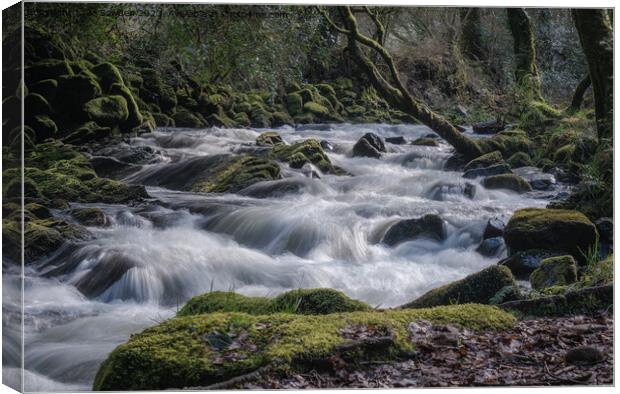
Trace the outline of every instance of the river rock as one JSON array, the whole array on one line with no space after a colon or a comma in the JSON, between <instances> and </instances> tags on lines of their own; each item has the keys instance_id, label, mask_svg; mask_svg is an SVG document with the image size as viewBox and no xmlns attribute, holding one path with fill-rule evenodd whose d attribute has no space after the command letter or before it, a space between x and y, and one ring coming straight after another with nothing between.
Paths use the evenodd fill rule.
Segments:
<instances>
[{"instance_id":1,"label":"river rock","mask_svg":"<svg viewBox=\"0 0 620 394\"><path fill-rule=\"evenodd\" d=\"M256 145L261 146L272 146L280 144L284 144L284 142L282 138L278 133L269 131L268 132L264 132L257 137L256 140Z\"/></svg>"},{"instance_id":2,"label":"river rock","mask_svg":"<svg viewBox=\"0 0 620 394\"><path fill-rule=\"evenodd\" d=\"M547 190L551 189L556 182L555 177L551 174L542 172L538 167L529 166L527 167L521 167L513 169L513 173L522 177L531 185L532 189L537 190Z\"/></svg>"},{"instance_id":3,"label":"river rock","mask_svg":"<svg viewBox=\"0 0 620 394\"><path fill-rule=\"evenodd\" d=\"M401 145L406 144L406 139L402 136L398 136L396 137L387 137L385 140L386 142L397 145Z\"/></svg>"},{"instance_id":4,"label":"river rock","mask_svg":"<svg viewBox=\"0 0 620 394\"><path fill-rule=\"evenodd\" d=\"M500 255L506 248L506 246L503 237L499 236L485 239L481 243L476 250L477 252L486 257L492 257Z\"/></svg>"},{"instance_id":5,"label":"river rock","mask_svg":"<svg viewBox=\"0 0 620 394\"><path fill-rule=\"evenodd\" d=\"M537 249L530 249L532 250L520 251L515 253L504 259L499 261L497 264L508 267L516 278L522 280L528 280L530 275L535 269L539 267L542 261L547 258L563 255L563 252L557 251L552 251Z\"/></svg>"},{"instance_id":6,"label":"river rock","mask_svg":"<svg viewBox=\"0 0 620 394\"><path fill-rule=\"evenodd\" d=\"M502 164L506 164L503 159L502 155L500 151L495 151L488 153L484 154L470 161L465 165L464 170L466 171L474 169L486 168L495 165Z\"/></svg>"},{"instance_id":7,"label":"river rock","mask_svg":"<svg viewBox=\"0 0 620 394\"><path fill-rule=\"evenodd\" d=\"M95 172L99 177L110 178L120 178L133 172L138 170L141 167L124 162L116 158L110 157L96 156L89 159L89 160Z\"/></svg>"},{"instance_id":8,"label":"river rock","mask_svg":"<svg viewBox=\"0 0 620 394\"><path fill-rule=\"evenodd\" d=\"M486 239L496 237L502 237L504 232L505 224L503 221L497 218L493 218L488 220L487 224L483 233L483 239Z\"/></svg>"},{"instance_id":9,"label":"river rock","mask_svg":"<svg viewBox=\"0 0 620 394\"><path fill-rule=\"evenodd\" d=\"M381 242L391 246L417 238L421 237L428 238L438 241L446 239L446 230L443 220L437 215L429 214L419 218L402 220L391 226L384 236Z\"/></svg>"},{"instance_id":10,"label":"river rock","mask_svg":"<svg viewBox=\"0 0 620 394\"><path fill-rule=\"evenodd\" d=\"M511 170L507 164L497 164L488 167L482 168L472 169L467 171L463 174L463 178L472 179L479 177L483 177L495 175L506 174L510 174Z\"/></svg>"},{"instance_id":11,"label":"river rock","mask_svg":"<svg viewBox=\"0 0 620 394\"><path fill-rule=\"evenodd\" d=\"M578 211L555 209L528 208L517 210L510 219L505 229L504 237L510 253L532 249L559 250L571 255L581 263L585 262L583 252L590 250L594 245L598 236L595 225L584 215Z\"/></svg>"},{"instance_id":12,"label":"river rock","mask_svg":"<svg viewBox=\"0 0 620 394\"><path fill-rule=\"evenodd\" d=\"M472 125L474 132L478 134L495 134L505 129L506 125L502 120L495 119L497 120L491 120L478 123Z\"/></svg>"},{"instance_id":13,"label":"river rock","mask_svg":"<svg viewBox=\"0 0 620 394\"><path fill-rule=\"evenodd\" d=\"M444 201L451 195L462 195L472 200L476 193L476 186L470 182L458 183L454 183L439 181L430 187L429 191L427 193L428 198L437 201Z\"/></svg>"},{"instance_id":14,"label":"river rock","mask_svg":"<svg viewBox=\"0 0 620 394\"><path fill-rule=\"evenodd\" d=\"M270 198L281 197L290 194L298 194L306 185L303 179L289 178L291 179L285 179L268 182L260 182L250 186L240 191L238 194L258 198Z\"/></svg>"},{"instance_id":15,"label":"river rock","mask_svg":"<svg viewBox=\"0 0 620 394\"><path fill-rule=\"evenodd\" d=\"M353 148L353 157L368 157L377 158L377 159L381 157L381 152L387 152L383 141L380 137L373 133L368 133L361 137L358 141Z\"/></svg>"},{"instance_id":16,"label":"river rock","mask_svg":"<svg viewBox=\"0 0 620 394\"><path fill-rule=\"evenodd\" d=\"M561 285L568 285L574 283L577 279L577 268L576 263L573 257L569 255L552 257L542 260L539 267L532 272L529 279L533 288L539 290L549 287Z\"/></svg>"},{"instance_id":17,"label":"river rock","mask_svg":"<svg viewBox=\"0 0 620 394\"><path fill-rule=\"evenodd\" d=\"M608 217L598 218L595 222L596 227L599 234L599 240L601 248L601 255L605 256L613 251L613 219Z\"/></svg>"},{"instance_id":18,"label":"river rock","mask_svg":"<svg viewBox=\"0 0 620 394\"><path fill-rule=\"evenodd\" d=\"M106 216L101 209L97 208L77 208L70 211L70 214L81 224L87 226L104 226L108 225L108 221Z\"/></svg>"},{"instance_id":19,"label":"river rock","mask_svg":"<svg viewBox=\"0 0 620 394\"><path fill-rule=\"evenodd\" d=\"M321 147L326 151L333 151L334 149L334 147L329 141L325 140L321 140L320 143Z\"/></svg>"},{"instance_id":20,"label":"river rock","mask_svg":"<svg viewBox=\"0 0 620 394\"><path fill-rule=\"evenodd\" d=\"M93 269L89 270L86 274L79 279L75 285L79 291L89 298L93 298L100 295L111 286L125 275L126 272L139 264L128 256L118 253L107 253L102 256Z\"/></svg>"},{"instance_id":21,"label":"river rock","mask_svg":"<svg viewBox=\"0 0 620 394\"><path fill-rule=\"evenodd\" d=\"M410 143L413 145L420 146L436 147L439 146L439 145L436 139L430 138L418 138Z\"/></svg>"},{"instance_id":22,"label":"river rock","mask_svg":"<svg viewBox=\"0 0 620 394\"><path fill-rule=\"evenodd\" d=\"M485 177L482 183L485 188L490 189L506 189L514 191L518 193L523 193L531 191L532 189L530 185L526 180L519 176L514 174L501 174Z\"/></svg>"}]
</instances>

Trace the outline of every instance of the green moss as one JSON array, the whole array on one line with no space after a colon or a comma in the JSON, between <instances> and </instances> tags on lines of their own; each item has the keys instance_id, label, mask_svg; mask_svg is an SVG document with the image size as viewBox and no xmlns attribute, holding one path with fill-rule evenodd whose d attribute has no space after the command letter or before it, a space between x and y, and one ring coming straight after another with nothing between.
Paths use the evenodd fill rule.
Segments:
<instances>
[{"instance_id":1,"label":"green moss","mask_svg":"<svg viewBox=\"0 0 620 394\"><path fill-rule=\"evenodd\" d=\"M249 127L251 124L251 122L246 112L240 112L236 114L235 113L234 120L238 125L245 127Z\"/></svg>"},{"instance_id":2,"label":"green moss","mask_svg":"<svg viewBox=\"0 0 620 394\"><path fill-rule=\"evenodd\" d=\"M314 139L309 139L304 141L295 143L290 145L279 144L274 146L269 155L273 158L277 160L289 163L294 168L299 168L307 162L311 163L325 173L342 174L341 170L333 165L328 157L323 150L319 142Z\"/></svg>"},{"instance_id":3,"label":"green moss","mask_svg":"<svg viewBox=\"0 0 620 394\"><path fill-rule=\"evenodd\" d=\"M263 297L248 297L233 292L213 291L215 292L206 293L192 298L178 311L177 316L186 316L204 314L218 312L241 312L256 315L271 313L273 305L271 299Z\"/></svg>"},{"instance_id":4,"label":"green moss","mask_svg":"<svg viewBox=\"0 0 620 394\"><path fill-rule=\"evenodd\" d=\"M435 147L439 146L439 145L436 139L430 138L418 138L410 143L413 145L422 146Z\"/></svg>"},{"instance_id":5,"label":"green moss","mask_svg":"<svg viewBox=\"0 0 620 394\"><path fill-rule=\"evenodd\" d=\"M77 208L70 211L71 215L81 224L87 226L104 226L108 223L105 215L101 209L97 208Z\"/></svg>"},{"instance_id":6,"label":"green moss","mask_svg":"<svg viewBox=\"0 0 620 394\"><path fill-rule=\"evenodd\" d=\"M66 136L62 138L62 141L66 143L78 145L93 141L102 141L111 136L113 130L109 127L103 127L92 121L90 121L79 125L73 130L69 132Z\"/></svg>"},{"instance_id":7,"label":"green moss","mask_svg":"<svg viewBox=\"0 0 620 394\"><path fill-rule=\"evenodd\" d=\"M246 102L239 102L234 104L233 109L235 112L240 113L250 113L252 110L252 106L250 103Z\"/></svg>"},{"instance_id":8,"label":"green moss","mask_svg":"<svg viewBox=\"0 0 620 394\"><path fill-rule=\"evenodd\" d=\"M298 289L283 293L273 300L273 310L279 312L290 312L298 314L311 315L318 315L345 312L366 311L371 309L367 304L347 297L344 293L331 289Z\"/></svg>"},{"instance_id":9,"label":"green moss","mask_svg":"<svg viewBox=\"0 0 620 394\"><path fill-rule=\"evenodd\" d=\"M35 83L31 85L29 90L30 92L39 94L45 98L49 102L53 100L56 94L57 88L58 88L58 84L57 80L53 79L46 79Z\"/></svg>"},{"instance_id":10,"label":"green moss","mask_svg":"<svg viewBox=\"0 0 620 394\"><path fill-rule=\"evenodd\" d=\"M554 209L526 208L515 211L505 229L504 238L511 253L533 249L540 249L562 251L571 255L579 261L583 261L583 254L594 245L598 236L595 226L585 215L578 211Z\"/></svg>"},{"instance_id":11,"label":"green moss","mask_svg":"<svg viewBox=\"0 0 620 394\"><path fill-rule=\"evenodd\" d=\"M533 150L534 146L533 142L530 140L525 132L521 130L508 130L495 134L493 137L476 140L479 146L483 152L501 151L503 157L509 157L518 152L524 152L529 153Z\"/></svg>"},{"instance_id":12,"label":"green moss","mask_svg":"<svg viewBox=\"0 0 620 394\"><path fill-rule=\"evenodd\" d=\"M156 112L155 111L152 115L155 121L157 127L173 127L175 124L174 120L167 115L162 113Z\"/></svg>"},{"instance_id":13,"label":"green moss","mask_svg":"<svg viewBox=\"0 0 620 394\"><path fill-rule=\"evenodd\" d=\"M59 76L64 75L72 75L73 71L66 60L52 59L45 59L25 68L24 72L26 79L27 85L47 79L58 79Z\"/></svg>"},{"instance_id":14,"label":"green moss","mask_svg":"<svg viewBox=\"0 0 620 394\"><path fill-rule=\"evenodd\" d=\"M222 313L174 318L131 337L128 343L118 346L99 369L93 386L93 390L126 390L178 388L207 385L252 371L261 366L274 363L281 369L300 368L310 360L324 360L333 354L335 347L348 341L343 335L343 329L350 327L372 327L373 332L388 332L393 335L395 344L379 354L361 349L362 354L356 354L358 359L392 357L399 352L412 351L408 330L408 323L423 319L440 324L452 324L477 330L491 329L496 330L508 329L515 323L514 317L494 307L477 305L460 305L418 310L400 310L380 312L355 312L317 316L278 314L256 316L240 313Z\"/></svg>"},{"instance_id":15,"label":"green moss","mask_svg":"<svg viewBox=\"0 0 620 394\"><path fill-rule=\"evenodd\" d=\"M500 290L506 286L514 286L516 282L511 272L507 267L495 265L456 281L432 290L426 293L417 299L403 306L403 308L422 308L442 305L476 303L481 303L486 304Z\"/></svg>"},{"instance_id":16,"label":"green moss","mask_svg":"<svg viewBox=\"0 0 620 394\"><path fill-rule=\"evenodd\" d=\"M265 128L270 127L271 123L272 115L261 106L259 105L255 105L250 113L250 118L252 127L261 128Z\"/></svg>"},{"instance_id":17,"label":"green moss","mask_svg":"<svg viewBox=\"0 0 620 394\"><path fill-rule=\"evenodd\" d=\"M35 137L36 141L42 141L48 138L54 137L58 130L58 128L54 121L47 115L37 115L32 119L27 122L29 126L31 126L35 133Z\"/></svg>"},{"instance_id":18,"label":"green moss","mask_svg":"<svg viewBox=\"0 0 620 394\"><path fill-rule=\"evenodd\" d=\"M107 62L103 62L95 66L91 70L91 72L96 75L101 85L105 92L109 92L113 84L117 83L124 86L124 82L120 72L116 66L111 63Z\"/></svg>"},{"instance_id":19,"label":"green moss","mask_svg":"<svg viewBox=\"0 0 620 394\"><path fill-rule=\"evenodd\" d=\"M119 125L128 120L129 112L127 102L123 96L117 95L109 96L96 98L89 101L84 105L83 109L89 119L97 123L98 125L111 127Z\"/></svg>"},{"instance_id":20,"label":"green moss","mask_svg":"<svg viewBox=\"0 0 620 394\"><path fill-rule=\"evenodd\" d=\"M299 124L307 124L316 123L317 120L315 115L311 113L307 112L306 113L295 115L294 118L295 122Z\"/></svg>"},{"instance_id":21,"label":"green moss","mask_svg":"<svg viewBox=\"0 0 620 394\"><path fill-rule=\"evenodd\" d=\"M301 114L303 111L303 101L302 96L296 93L291 93L289 94L288 94L286 99L287 107L288 112L293 116Z\"/></svg>"},{"instance_id":22,"label":"green moss","mask_svg":"<svg viewBox=\"0 0 620 394\"><path fill-rule=\"evenodd\" d=\"M117 83L113 83L110 87L110 93L114 95L122 96L127 103L128 115L127 119L122 125L124 129L128 131L135 127L139 126L143 122L143 118L140 110L137 104L131 91L125 86L121 84Z\"/></svg>"},{"instance_id":23,"label":"green moss","mask_svg":"<svg viewBox=\"0 0 620 394\"><path fill-rule=\"evenodd\" d=\"M200 128L206 126L196 115L185 109L181 109L176 112L171 116L174 121L176 127L195 128Z\"/></svg>"},{"instance_id":24,"label":"green moss","mask_svg":"<svg viewBox=\"0 0 620 394\"><path fill-rule=\"evenodd\" d=\"M37 115L51 115L53 112L52 108L48 101L42 96L36 93L29 93L24 100L25 119L30 119Z\"/></svg>"},{"instance_id":25,"label":"green moss","mask_svg":"<svg viewBox=\"0 0 620 394\"><path fill-rule=\"evenodd\" d=\"M277 132L270 131L261 133L256 139L256 146L272 146L281 144L285 144L282 138Z\"/></svg>"},{"instance_id":26,"label":"green moss","mask_svg":"<svg viewBox=\"0 0 620 394\"><path fill-rule=\"evenodd\" d=\"M524 152L517 152L508 158L507 162L512 168L516 168L528 166L532 166L533 164L531 157L526 153Z\"/></svg>"},{"instance_id":27,"label":"green moss","mask_svg":"<svg viewBox=\"0 0 620 394\"><path fill-rule=\"evenodd\" d=\"M534 289L541 289L554 286L560 286L572 284L577 280L577 268L576 263L573 257L569 255L565 256L561 256L553 257L542 260L540 266L532 272L529 279L531 284Z\"/></svg>"},{"instance_id":28,"label":"green moss","mask_svg":"<svg viewBox=\"0 0 620 394\"><path fill-rule=\"evenodd\" d=\"M315 102L310 101L305 103L303 107L305 111L309 112L319 117L324 117L328 115L329 115L329 109L322 105Z\"/></svg>"},{"instance_id":29,"label":"green moss","mask_svg":"<svg viewBox=\"0 0 620 394\"><path fill-rule=\"evenodd\" d=\"M513 174L498 174L500 175L495 175L484 178L482 183L485 188L490 189L508 189L514 191L518 193L522 193L532 191L531 185L523 178L517 175Z\"/></svg>"},{"instance_id":30,"label":"green moss","mask_svg":"<svg viewBox=\"0 0 620 394\"><path fill-rule=\"evenodd\" d=\"M277 111L273 113L272 114L272 126L274 127L278 127L286 125L292 126L294 125L294 121L292 117L290 115L285 112L281 111Z\"/></svg>"},{"instance_id":31,"label":"green moss","mask_svg":"<svg viewBox=\"0 0 620 394\"><path fill-rule=\"evenodd\" d=\"M472 169L485 168L493 165L500 164L504 163L502 155L500 151L494 151L489 153L484 154L472 160L465 165L464 170L467 171Z\"/></svg>"},{"instance_id":32,"label":"green moss","mask_svg":"<svg viewBox=\"0 0 620 394\"><path fill-rule=\"evenodd\" d=\"M273 161L263 158L251 156L238 156L224 162L212 170L213 175L207 180L198 182L192 187L192 191L203 192L213 192L222 193L239 191L257 182L275 180L281 178L280 167Z\"/></svg>"},{"instance_id":33,"label":"green moss","mask_svg":"<svg viewBox=\"0 0 620 394\"><path fill-rule=\"evenodd\" d=\"M575 145L571 144L568 144L561 147L557 150L553 156L553 160L557 163L567 164L571 162L572 157L575 150Z\"/></svg>"}]
</instances>

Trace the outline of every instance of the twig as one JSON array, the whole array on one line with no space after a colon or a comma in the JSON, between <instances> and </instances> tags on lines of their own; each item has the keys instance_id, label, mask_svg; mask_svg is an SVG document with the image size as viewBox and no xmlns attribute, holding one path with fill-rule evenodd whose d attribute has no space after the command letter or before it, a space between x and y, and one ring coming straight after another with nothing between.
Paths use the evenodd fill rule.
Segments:
<instances>
[{"instance_id":1,"label":"twig","mask_svg":"<svg viewBox=\"0 0 620 394\"><path fill-rule=\"evenodd\" d=\"M587 373L579 377L579 379L564 378L557 375L551 372L549 369L547 362L545 360L544 365L546 374L552 378L559 381L567 383L571 383L581 385L585 383L592 375L592 373Z\"/></svg>"}]
</instances>

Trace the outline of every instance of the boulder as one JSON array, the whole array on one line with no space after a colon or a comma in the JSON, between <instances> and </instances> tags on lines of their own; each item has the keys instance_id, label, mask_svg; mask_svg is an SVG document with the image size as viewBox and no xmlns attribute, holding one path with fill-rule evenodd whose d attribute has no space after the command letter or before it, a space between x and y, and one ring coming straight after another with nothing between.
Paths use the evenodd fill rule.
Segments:
<instances>
[{"instance_id":1,"label":"boulder","mask_svg":"<svg viewBox=\"0 0 620 394\"><path fill-rule=\"evenodd\" d=\"M299 94L295 93L288 94L286 100L288 113L292 116L300 115L303 111L303 99Z\"/></svg>"},{"instance_id":2,"label":"boulder","mask_svg":"<svg viewBox=\"0 0 620 394\"><path fill-rule=\"evenodd\" d=\"M510 253L532 249L539 249L563 251L571 255L581 263L585 262L583 254L592 249L595 245L598 235L595 225L584 215L578 211L555 209L528 208L517 210L513 215L506 226L504 236Z\"/></svg>"},{"instance_id":3,"label":"boulder","mask_svg":"<svg viewBox=\"0 0 620 394\"><path fill-rule=\"evenodd\" d=\"M507 159L507 163L513 168L517 168L521 167L532 166L532 160L530 156L526 153L524 152L517 152L511 156Z\"/></svg>"},{"instance_id":4,"label":"boulder","mask_svg":"<svg viewBox=\"0 0 620 394\"><path fill-rule=\"evenodd\" d=\"M506 125L504 121L500 119L492 120L477 123L472 125L473 131L478 134L495 134L505 129Z\"/></svg>"},{"instance_id":5,"label":"boulder","mask_svg":"<svg viewBox=\"0 0 620 394\"><path fill-rule=\"evenodd\" d=\"M488 220L487 224L483 233L483 239L486 239L496 237L502 237L504 232L505 224L503 221L497 218L493 218Z\"/></svg>"},{"instance_id":6,"label":"boulder","mask_svg":"<svg viewBox=\"0 0 620 394\"><path fill-rule=\"evenodd\" d=\"M464 170L466 171L476 169L484 168L499 164L505 164L502 155L500 151L495 151L488 153L484 154L470 161L465 165Z\"/></svg>"},{"instance_id":7,"label":"boulder","mask_svg":"<svg viewBox=\"0 0 620 394\"><path fill-rule=\"evenodd\" d=\"M500 261L497 264L508 267L516 278L522 280L527 280L532 272L539 267L542 261L547 258L563 255L565 253L558 251L553 251L537 249L531 249L524 251L519 251Z\"/></svg>"},{"instance_id":8,"label":"boulder","mask_svg":"<svg viewBox=\"0 0 620 394\"><path fill-rule=\"evenodd\" d=\"M399 136L395 137L389 137L385 138L385 142L386 142L397 145L401 145L406 144L406 139L402 136Z\"/></svg>"},{"instance_id":9,"label":"boulder","mask_svg":"<svg viewBox=\"0 0 620 394\"><path fill-rule=\"evenodd\" d=\"M108 225L108 221L106 216L101 209L97 208L77 208L70 211L70 214L81 224L85 226L96 226L100 227Z\"/></svg>"},{"instance_id":10,"label":"boulder","mask_svg":"<svg viewBox=\"0 0 620 394\"><path fill-rule=\"evenodd\" d=\"M520 176L526 180L534 190L547 190L551 189L556 182L554 175L548 173L542 172L539 168L531 166L521 167L513 169L513 173Z\"/></svg>"},{"instance_id":11,"label":"boulder","mask_svg":"<svg viewBox=\"0 0 620 394\"><path fill-rule=\"evenodd\" d=\"M350 298L343 293L332 289L325 288L323 289L299 289L286 292L276 297L273 301L273 309L277 311L284 311L307 315L320 315L336 313L360 311L367 311L371 309L367 304Z\"/></svg>"},{"instance_id":12,"label":"boulder","mask_svg":"<svg viewBox=\"0 0 620 394\"><path fill-rule=\"evenodd\" d=\"M506 189L514 191L518 193L522 193L532 191L532 187L530 185L526 180L519 176L514 174L502 174L485 177L482 183L485 188L490 189Z\"/></svg>"},{"instance_id":13,"label":"boulder","mask_svg":"<svg viewBox=\"0 0 620 394\"><path fill-rule=\"evenodd\" d=\"M191 128L198 128L205 127L205 125L196 115L185 109L182 109L172 114L172 118L174 121L176 127Z\"/></svg>"},{"instance_id":14,"label":"boulder","mask_svg":"<svg viewBox=\"0 0 620 394\"><path fill-rule=\"evenodd\" d=\"M259 146L272 146L280 144L284 144L284 142L281 136L276 132L270 132L272 131L268 132L265 132L259 135L256 139L256 145Z\"/></svg>"},{"instance_id":15,"label":"boulder","mask_svg":"<svg viewBox=\"0 0 620 394\"><path fill-rule=\"evenodd\" d=\"M274 145L272 150L268 153L270 158L288 163L293 168L302 168L307 162L319 168L324 173L329 173L339 175L343 175L345 171L333 165L328 157L323 150L318 140L314 139L308 139L304 141L294 143L290 145L280 144Z\"/></svg>"},{"instance_id":16,"label":"boulder","mask_svg":"<svg viewBox=\"0 0 620 394\"><path fill-rule=\"evenodd\" d=\"M139 108L135 100L132 92L126 86L119 83L114 83L110 86L109 90L111 94L121 96L125 99L127 103L128 115L127 120L121 124L124 131L129 131L132 129L141 125L143 121L143 117Z\"/></svg>"},{"instance_id":17,"label":"boulder","mask_svg":"<svg viewBox=\"0 0 620 394\"><path fill-rule=\"evenodd\" d=\"M486 257L494 257L500 255L506 248L504 239L500 236L496 237L493 237L485 239L481 243L476 250L477 252Z\"/></svg>"},{"instance_id":18,"label":"boulder","mask_svg":"<svg viewBox=\"0 0 620 394\"><path fill-rule=\"evenodd\" d=\"M127 103L124 97L117 95L109 96L96 98L89 101L84 105L83 109L89 119L101 126L113 127L119 125L128 119L129 113Z\"/></svg>"},{"instance_id":19,"label":"boulder","mask_svg":"<svg viewBox=\"0 0 620 394\"><path fill-rule=\"evenodd\" d=\"M402 220L391 226L383 237L381 242L390 246L394 246L400 243L412 240L413 239L422 237L440 241L446 239L446 231L444 221L437 215L429 214L419 218Z\"/></svg>"},{"instance_id":20,"label":"boulder","mask_svg":"<svg viewBox=\"0 0 620 394\"><path fill-rule=\"evenodd\" d=\"M418 138L410 143L413 145L420 146L438 147L439 145L436 139L430 138Z\"/></svg>"},{"instance_id":21,"label":"boulder","mask_svg":"<svg viewBox=\"0 0 620 394\"><path fill-rule=\"evenodd\" d=\"M500 266L491 266L479 272L470 275L460 280L445 285L430 291L413 301L402 306L402 308L420 308L433 307L441 305L463 304L472 303L488 304L490 299L495 296L498 291L507 286L516 286L515 279L508 268Z\"/></svg>"},{"instance_id":22,"label":"boulder","mask_svg":"<svg viewBox=\"0 0 620 394\"><path fill-rule=\"evenodd\" d=\"M453 183L449 182L439 181L431 186L429 190L426 194L430 199L437 201L444 201L453 196L457 195L464 196L472 200L476 193L476 186L470 182L458 183Z\"/></svg>"},{"instance_id":23,"label":"boulder","mask_svg":"<svg viewBox=\"0 0 620 394\"><path fill-rule=\"evenodd\" d=\"M594 222L596 226L597 230L599 234L600 250L601 255L605 256L612 252L613 252L613 219L609 217L603 217L598 219Z\"/></svg>"},{"instance_id":24,"label":"boulder","mask_svg":"<svg viewBox=\"0 0 620 394\"><path fill-rule=\"evenodd\" d=\"M102 91L98 82L92 78L85 75L66 75L58 78L58 86L55 97L55 106L61 110L70 112L67 117L72 116L77 111L81 110L82 105L100 95Z\"/></svg>"},{"instance_id":25,"label":"boulder","mask_svg":"<svg viewBox=\"0 0 620 394\"><path fill-rule=\"evenodd\" d=\"M377 159L381 157L381 152L387 152L383 141L380 137L373 133L368 133L361 137L358 141L353 148L353 157L368 157L377 158Z\"/></svg>"},{"instance_id":26,"label":"boulder","mask_svg":"<svg viewBox=\"0 0 620 394\"><path fill-rule=\"evenodd\" d=\"M467 170L462 177L469 179L473 179L479 177L506 174L510 174L511 170L507 164L498 164L487 167Z\"/></svg>"},{"instance_id":27,"label":"boulder","mask_svg":"<svg viewBox=\"0 0 620 394\"><path fill-rule=\"evenodd\" d=\"M111 93L110 90L113 84L119 84L124 86L123 79L120 72L116 66L111 63L107 62L103 62L93 67L90 71L97 76L100 84L104 91L105 92Z\"/></svg>"},{"instance_id":28,"label":"boulder","mask_svg":"<svg viewBox=\"0 0 620 394\"><path fill-rule=\"evenodd\" d=\"M549 287L567 285L574 283L577 279L577 268L575 260L572 256L568 255L549 258L542 260L540 266L532 272L529 279L533 288L539 290Z\"/></svg>"}]
</instances>

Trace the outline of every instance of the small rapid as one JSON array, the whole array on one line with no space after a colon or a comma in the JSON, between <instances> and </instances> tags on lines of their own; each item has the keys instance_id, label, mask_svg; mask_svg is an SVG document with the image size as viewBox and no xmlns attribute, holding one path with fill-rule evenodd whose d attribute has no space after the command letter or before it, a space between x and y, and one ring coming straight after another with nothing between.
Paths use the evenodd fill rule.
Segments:
<instances>
[{"instance_id":1,"label":"small rapid","mask_svg":"<svg viewBox=\"0 0 620 394\"><path fill-rule=\"evenodd\" d=\"M96 206L104 211L111 225L91 229L92 239L76 245L69 245L27 268L25 285L25 390L89 390L98 367L112 349L127 340L130 334L169 318L191 297L212 290L229 290L248 295L271 296L293 288L330 287L377 307L394 307L412 300L431 289L497 263L500 256L486 258L476 251L489 218L508 219L514 210L524 207L544 207L549 201L536 194L519 194L505 190L486 190L477 179L464 179L461 173L442 169L453 150L441 141L439 147L386 144L388 151L382 159L351 157L350 152L357 139L370 131L384 138L402 136L411 141L429 134L432 130L419 125L343 125L305 126L297 129L286 127L277 130L287 143L312 138L327 141L332 149L326 152L332 162L353 176L322 175L309 177L307 169L294 170L281 163L284 179L256 184L235 194L206 194L181 191L167 185L183 185L192 168L205 164L214 155L252 152L261 130L223 129L192 130L164 129L132 139L130 146L148 147L156 154L125 177L125 182L145 184L152 199L140 205L75 204L71 207ZM445 222L447 235L443 242L418 238L392 247L380 242L390 226L400 220L419 217L437 213ZM19 291L17 276L9 273L3 278L6 292ZM69 215L60 210L55 215Z\"/></svg>"}]
</instances>

